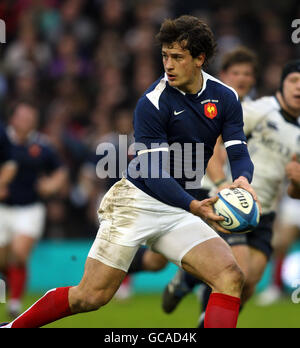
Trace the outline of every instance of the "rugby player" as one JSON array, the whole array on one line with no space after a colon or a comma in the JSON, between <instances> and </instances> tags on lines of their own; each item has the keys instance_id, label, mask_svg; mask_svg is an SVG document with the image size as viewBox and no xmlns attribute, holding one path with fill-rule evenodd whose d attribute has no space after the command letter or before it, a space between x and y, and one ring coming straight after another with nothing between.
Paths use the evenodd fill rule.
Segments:
<instances>
[{"instance_id":1,"label":"rugby player","mask_svg":"<svg viewBox=\"0 0 300 348\"><path fill-rule=\"evenodd\" d=\"M250 98L249 94L255 85L258 69L258 60L256 54L251 50L244 46L240 46L228 52L222 58L220 72L219 76L221 81L234 89L238 95L241 102ZM136 254L128 271L130 273L136 273L142 271L158 271L166 267L167 261L163 256L152 251L145 247L141 247ZM220 190L224 187L228 187L229 179L222 177L214 177L212 183L208 176L205 176L202 184L197 193L197 197L200 201L209 197L209 192L214 186ZM216 146L213 155L208 164L208 169L211 168L214 173L216 166L223 167L226 163L227 158L224 146ZM187 281L193 284L193 277L186 273L184 276L179 269L180 276L176 275L176 281L182 276L189 278ZM184 292L183 288L176 288L172 286L171 289L180 293ZM220 136L216 145L221 144L222 140ZM163 304L167 311L168 304ZM188 287L182 286L186 289ZM195 280L197 284L199 282Z\"/></svg>"},{"instance_id":2,"label":"rugby player","mask_svg":"<svg viewBox=\"0 0 300 348\"><path fill-rule=\"evenodd\" d=\"M39 327L61 318L77 313L95 310L108 303L119 287L139 246L146 243L152 249L209 284L213 290L206 310L205 327L236 327L238 316L244 277L228 245L215 231L226 232L217 222L224 219L213 212L213 204L217 201L217 197L199 201L193 195L194 190L187 185L193 180L184 176L178 178L169 174L162 157L173 143L192 144L192 168L196 167L196 143L204 143L204 154L203 165L205 169L212 154L217 138L221 135L226 145L234 184L247 190L257 199L256 195L250 184L253 173L253 165L249 156L243 128L242 109L235 91L201 69L215 53L215 41L210 28L200 19L190 16L182 16L174 20L164 20L157 37L162 47L162 56L165 74L149 88L137 103L134 116L134 129L136 142L143 145L145 149L137 151L137 157L129 164L127 177L122 179L113 186L104 197L99 207L100 227L97 236L87 258L83 277L78 286L52 289L16 319L3 327ZM158 153L159 161L152 161L152 153ZM171 160L170 173L175 168ZM139 171L140 175L135 177L134 173Z\"/></svg>"},{"instance_id":3,"label":"rugby player","mask_svg":"<svg viewBox=\"0 0 300 348\"><path fill-rule=\"evenodd\" d=\"M255 86L258 70L258 60L256 54L251 50L244 46L240 46L225 54L222 58L220 72L219 76L222 81L233 88L238 94L240 101L251 100L250 93ZM204 183L206 189L204 193L207 199L210 190L218 191L230 185L230 173L227 173L227 160L226 151L223 145L221 136L219 137L214 150L214 154L210 160L208 165L207 172ZM167 313L171 313L184 296L192 291L195 286L199 284L199 280L181 269L178 269L177 273L167 285L163 293L162 308ZM144 262L149 268L150 262L145 263L151 257L145 252ZM236 250L232 252L243 252L243 246ZM132 269L139 269L134 260ZM224 166L226 169L225 173L223 170Z\"/></svg>"},{"instance_id":4,"label":"rugby player","mask_svg":"<svg viewBox=\"0 0 300 348\"><path fill-rule=\"evenodd\" d=\"M59 191L65 183L66 171L59 160L59 156L41 134L36 131L39 118L38 110L35 105L27 101L21 101L16 104L11 112L9 125L6 131L11 145L11 155L17 166L17 173L7 188L7 194L0 204L0 253L2 261L1 267L4 271L10 295L8 303L8 313L14 318L20 313L22 296L24 292L27 278L26 266L34 244L40 237L43 231L46 211L42 199L49 197Z\"/></svg>"},{"instance_id":5,"label":"rugby player","mask_svg":"<svg viewBox=\"0 0 300 348\"><path fill-rule=\"evenodd\" d=\"M11 154L11 145L8 138L6 134L4 125L0 124L0 200L4 199L8 193L8 185L16 174L16 162L12 159ZM1 266L1 261L0 264Z\"/></svg>"}]
</instances>

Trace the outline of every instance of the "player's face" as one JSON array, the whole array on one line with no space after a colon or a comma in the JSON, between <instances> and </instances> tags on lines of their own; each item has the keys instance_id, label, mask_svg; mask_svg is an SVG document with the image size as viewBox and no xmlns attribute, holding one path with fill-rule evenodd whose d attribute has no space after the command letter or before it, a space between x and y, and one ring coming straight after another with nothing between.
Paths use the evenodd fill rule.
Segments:
<instances>
[{"instance_id":1,"label":"player's face","mask_svg":"<svg viewBox=\"0 0 300 348\"><path fill-rule=\"evenodd\" d=\"M162 54L164 69L168 77L168 81L170 86L178 88L184 92L189 93L195 94L201 89L202 83L202 78L200 72L200 70L204 62L205 57L203 53L198 58L193 58L188 50L181 47L179 43L176 42L170 45L164 44L162 47Z\"/></svg>"},{"instance_id":2,"label":"player's face","mask_svg":"<svg viewBox=\"0 0 300 348\"><path fill-rule=\"evenodd\" d=\"M286 105L289 109L293 115L298 116L300 115L300 73L296 72L292 73L290 73L285 79L283 85L283 93L284 101Z\"/></svg>"},{"instance_id":3,"label":"player's face","mask_svg":"<svg viewBox=\"0 0 300 348\"><path fill-rule=\"evenodd\" d=\"M13 126L17 133L21 135L27 135L37 127L38 116L36 110L29 106L24 104L17 107L13 116L10 123Z\"/></svg>"},{"instance_id":4,"label":"player's face","mask_svg":"<svg viewBox=\"0 0 300 348\"><path fill-rule=\"evenodd\" d=\"M234 88L238 94L241 99L245 97L249 93L251 89L254 85L256 81L253 66L248 63L239 63L231 66L225 71L221 72L220 77L223 82L228 85Z\"/></svg>"}]
</instances>

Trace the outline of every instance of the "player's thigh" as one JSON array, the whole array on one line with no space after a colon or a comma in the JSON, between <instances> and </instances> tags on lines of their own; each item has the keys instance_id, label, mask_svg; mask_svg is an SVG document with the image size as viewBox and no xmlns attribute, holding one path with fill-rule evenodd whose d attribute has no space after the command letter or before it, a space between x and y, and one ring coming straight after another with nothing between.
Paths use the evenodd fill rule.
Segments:
<instances>
[{"instance_id":1,"label":"player's thigh","mask_svg":"<svg viewBox=\"0 0 300 348\"><path fill-rule=\"evenodd\" d=\"M248 275L246 281L246 285L250 286L254 286L259 282L262 277L268 262L268 258L266 254L260 250L257 249L252 247L249 247L250 255L250 261L248 269Z\"/></svg>"},{"instance_id":2,"label":"player's thigh","mask_svg":"<svg viewBox=\"0 0 300 348\"><path fill-rule=\"evenodd\" d=\"M246 245L233 245L232 247L231 245L232 252L235 258L245 277L246 278L248 277L250 260L250 250L248 246Z\"/></svg>"},{"instance_id":3,"label":"player's thigh","mask_svg":"<svg viewBox=\"0 0 300 348\"><path fill-rule=\"evenodd\" d=\"M143 259L143 264L144 270L154 271L163 269L166 265L168 262L168 260L162 255L158 253L152 251L148 249L145 253Z\"/></svg>"},{"instance_id":4,"label":"player's thigh","mask_svg":"<svg viewBox=\"0 0 300 348\"><path fill-rule=\"evenodd\" d=\"M298 238L300 230L298 226L293 225L289 225L283 224L279 222L274 229L275 232L272 241L272 245L274 249L274 252L279 256L284 256L286 253L290 245Z\"/></svg>"},{"instance_id":5,"label":"player's thigh","mask_svg":"<svg viewBox=\"0 0 300 348\"><path fill-rule=\"evenodd\" d=\"M36 242L36 239L28 235L24 234L16 234L12 240L10 249L11 251L11 257L13 262L15 262L26 263L29 258L33 248Z\"/></svg>"},{"instance_id":6,"label":"player's thigh","mask_svg":"<svg viewBox=\"0 0 300 348\"><path fill-rule=\"evenodd\" d=\"M216 238L220 238L218 234L200 218L193 215L193 214L186 212L175 212L171 210L171 214L166 214L161 221L161 225L166 227L162 231L158 237L147 241L147 244L152 251L159 253L167 259L182 268L182 259L193 247L210 239Z\"/></svg>"},{"instance_id":7,"label":"player's thigh","mask_svg":"<svg viewBox=\"0 0 300 348\"><path fill-rule=\"evenodd\" d=\"M197 245L190 250L182 259L182 265L185 270L204 281L213 289L220 291L223 290L222 287L234 280L234 274L236 273L238 277L243 277L231 249L223 239L219 238L213 238ZM225 278L230 277L227 282Z\"/></svg>"},{"instance_id":8,"label":"player's thigh","mask_svg":"<svg viewBox=\"0 0 300 348\"><path fill-rule=\"evenodd\" d=\"M8 263L10 251L10 246L8 245L4 246L0 246L0 272L2 272L6 270Z\"/></svg>"},{"instance_id":9,"label":"player's thigh","mask_svg":"<svg viewBox=\"0 0 300 348\"><path fill-rule=\"evenodd\" d=\"M241 272L232 253L231 249L227 243L209 226L201 219L186 212L181 218L177 225L167 233L161 236L151 245L151 249L162 254L170 261L176 264L198 278L204 281L214 289L225 286L227 276L227 284L231 283L230 278L233 282L235 276L242 278Z\"/></svg>"}]
</instances>

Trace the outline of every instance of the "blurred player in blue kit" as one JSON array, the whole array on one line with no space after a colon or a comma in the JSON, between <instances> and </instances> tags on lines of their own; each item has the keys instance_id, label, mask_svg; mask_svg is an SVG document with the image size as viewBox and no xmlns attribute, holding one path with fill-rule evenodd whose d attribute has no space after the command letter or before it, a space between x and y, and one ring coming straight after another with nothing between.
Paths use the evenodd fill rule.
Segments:
<instances>
[{"instance_id":1,"label":"blurred player in blue kit","mask_svg":"<svg viewBox=\"0 0 300 348\"><path fill-rule=\"evenodd\" d=\"M12 159L11 146L10 142L7 136L4 125L0 124L0 200L4 199L8 193L8 185L16 174L16 162Z\"/></svg>"},{"instance_id":2,"label":"blurred player in blue kit","mask_svg":"<svg viewBox=\"0 0 300 348\"><path fill-rule=\"evenodd\" d=\"M176 164L170 160L170 175L162 158L172 144L177 143L183 147L187 143L192 145L191 161L192 168L196 167L197 153L195 144L204 143L204 152L203 165L205 169L214 149L218 137L222 135L230 163L234 187L241 187L251 192L256 200L256 195L250 184L253 173L253 165L250 159L243 129L242 109L236 92L201 69L215 53L215 42L211 30L203 21L191 16L182 16L174 20L164 20L157 38L162 48L162 56L165 74L150 87L137 103L134 116L134 129L136 143L143 145L143 150L137 151L137 155L128 168L127 176L116 183L105 195L99 207L100 226L97 236L87 258L84 275L78 286L52 289L16 319L3 327L39 327L72 314L96 310L110 301L125 277L132 260L140 245L147 244L150 248L210 285L213 290L208 303L205 327L236 327L244 278L228 245L215 231L227 233L218 223L222 218L214 213L213 204L217 201L217 197L201 200L197 199L197 189L189 188L192 180L183 173L179 178L172 175ZM152 157L153 153L159 154L157 162Z\"/></svg>"},{"instance_id":3,"label":"blurred player in blue kit","mask_svg":"<svg viewBox=\"0 0 300 348\"><path fill-rule=\"evenodd\" d=\"M8 303L8 312L14 318L20 313L22 296L25 289L27 275L26 268L28 260L35 242L41 237L44 227L46 210L42 200L58 192L64 186L67 173L60 160L58 155L43 135L36 131L39 120L39 112L35 105L27 101L21 101L16 104L11 113L9 123L5 133L9 140L11 149L11 156L17 167L15 176L7 187L6 194L0 203L0 244L1 268L6 278L10 296Z\"/></svg>"}]
</instances>

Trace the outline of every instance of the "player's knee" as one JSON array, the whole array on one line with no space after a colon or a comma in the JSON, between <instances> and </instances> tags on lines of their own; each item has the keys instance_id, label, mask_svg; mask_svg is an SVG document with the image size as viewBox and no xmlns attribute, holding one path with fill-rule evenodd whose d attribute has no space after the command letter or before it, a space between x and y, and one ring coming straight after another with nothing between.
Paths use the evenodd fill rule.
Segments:
<instances>
[{"instance_id":1,"label":"player's knee","mask_svg":"<svg viewBox=\"0 0 300 348\"><path fill-rule=\"evenodd\" d=\"M71 308L74 314L75 313L94 311L97 310L108 303L111 299L113 295L111 291L107 289L92 291L87 292L77 291L73 297L72 300Z\"/></svg>"},{"instance_id":2,"label":"player's knee","mask_svg":"<svg viewBox=\"0 0 300 348\"><path fill-rule=\"evenodd\" d=\"M249 300L255 292L257 284L261 280L262 274L263 273L258 273L256 274L252 274L247 277L243 290L243 297L242 295L243 302L245 302Z\"/></svg>"},{"instance_id":3,"label":"player's knee","mask_svg":"<svg viewBox=\"0 0 300 348\"><path fill-rule=\"evenodd\" d=\"M218 291L223 292L229 295L236 296L240 296L244 285L245 279L244 275L242 271L237 264L233 262L225 268L218 278L217 282L216 283L215 290Z\"/></svg>"}]
</instances>

